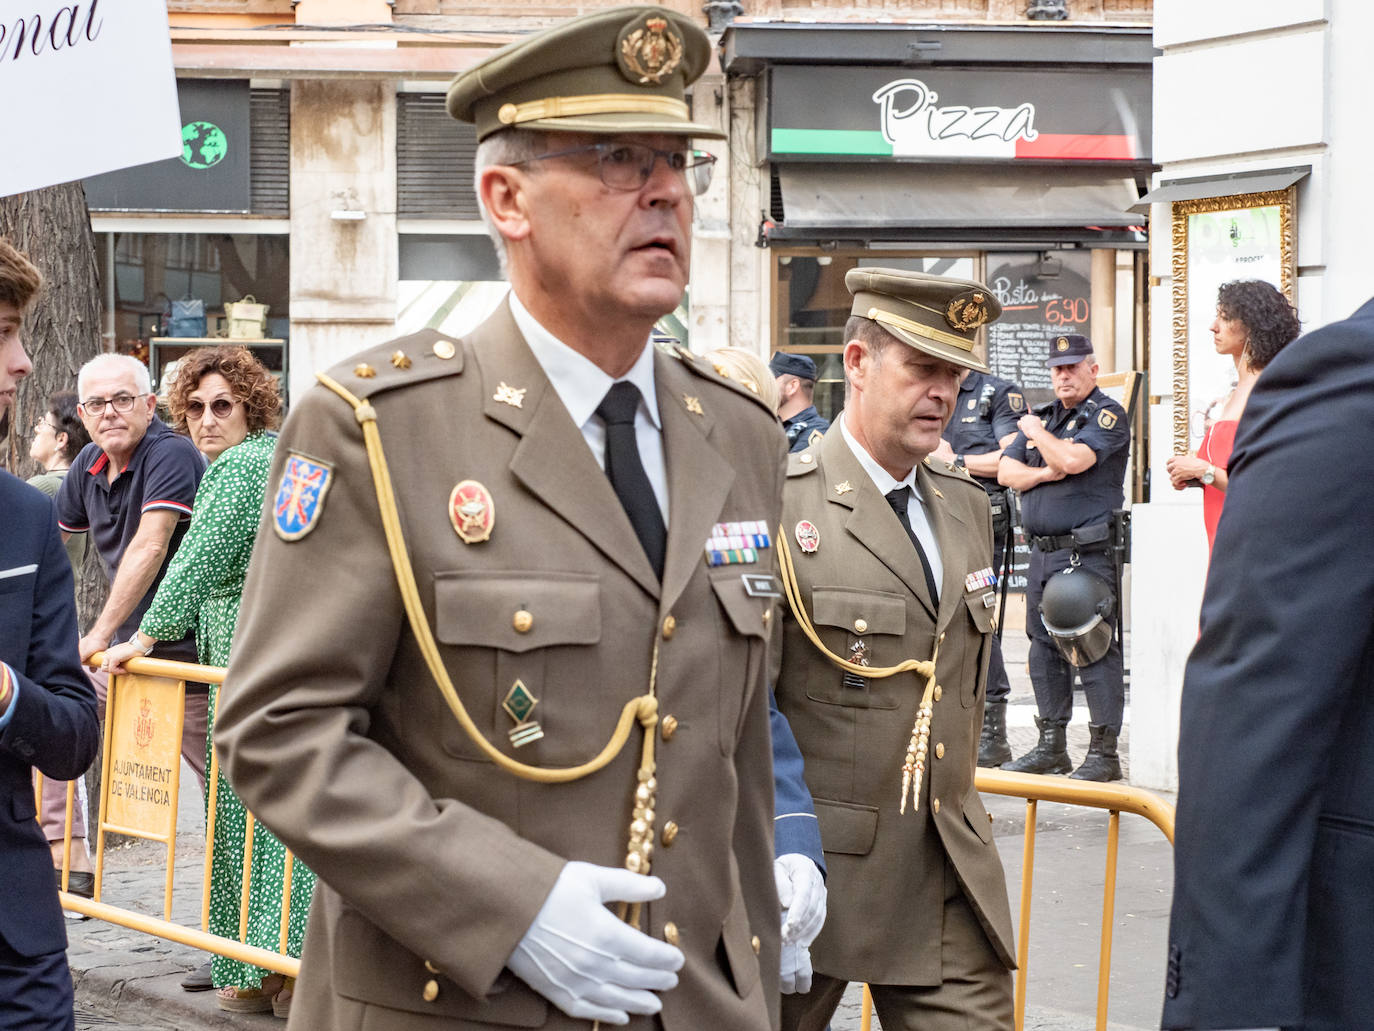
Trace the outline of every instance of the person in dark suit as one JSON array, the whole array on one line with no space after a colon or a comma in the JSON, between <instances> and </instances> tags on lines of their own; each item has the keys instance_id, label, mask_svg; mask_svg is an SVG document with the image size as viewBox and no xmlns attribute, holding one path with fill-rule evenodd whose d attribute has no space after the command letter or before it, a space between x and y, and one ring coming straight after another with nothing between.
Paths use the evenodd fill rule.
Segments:
<instances>
[{"instance_id":1,"label":"person in dark suit","mask_svg":"<svg viewBox=\"0 0 1374 1031\"><path fill-rule=\"evenodd\" d=\"M1162 1026L1167 1029L1281 1028L1315 1031L1374 1027L1374 996L1368 986L1374 939L1374 658L1374 536L1368 532L1374 485L1374 303L1371 299L1350 318L1301 337L1277 356L1257 381L1238 430L1202 608L1200 636L1187 665L1182 697L1174 889Z\"/></svg>"},{"instance_id":2,"label":"person in dark suit","mask_svg":"<svg viewBox=\"0 0 1374 1031\"><path fill-rule=\"evenodd\" d=\"M57 530L55 510L44 494L0 470L0 506L5 531L0 534L0 864L4 884L0 894L0 1030L61 1031L74 1027L72 983L65 956L67 941L48 845L37 822L31 768L58 779L77 777L93 761L99 738L94 692L80 666L72 571ZM0 435L4 435L19 380L32 369L19 335L23 314L42 284L37 270L8 243L0 239Z\"/></svg>"}]
</instances>

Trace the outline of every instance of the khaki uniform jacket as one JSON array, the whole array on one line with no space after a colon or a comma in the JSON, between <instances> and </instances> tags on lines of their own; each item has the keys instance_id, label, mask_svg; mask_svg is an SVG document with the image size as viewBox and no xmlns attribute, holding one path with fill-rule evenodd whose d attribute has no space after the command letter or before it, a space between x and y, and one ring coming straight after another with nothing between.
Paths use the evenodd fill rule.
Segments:
<instances>
[{"instance_id":1,"label":"khaki uniform jacket","mask_svg":"<svg viewBox=\"0 0 1374 1031\"><path fill-rule=\"evenodd\" d=\"M944 564L938 614L928 595L919 558L893 511L837 429L808 451L791 456L782 517L805 605L820 637L832 652L850 659L852 645L862 639L872 666L892 666L909 657L929 661L937 633L943 635L937 666L937 693L918 810L899 815L903 763L926 680L911 672L846 687L843 672L822 656L787 613L775 693L803 752L829 870L827 920L811 951L815 969L833 977L897 985L939 985L945 859L947 855L993 946L1008 968L1015 964L1005 880L987 811L973 785L993 618L990 586L965 590L965 576L991 566L991 518L986 493L966 475L929 461L918 467L918 482ZM819 547L808 555L798 548L794 527L804 519L819 529Z\"/></svg>"},{"instance_id":2,"label":"khaki uniform jacket","mask_svg":"<svg viewBox=\"0 0 1374 1031\"><path fill-rule=\"evenodd\" d=\"M375 407L425 613L465 707L493 744L527 764L567 767L589 761L607 744L624 703L646 692L654 643L659 642L656 841L651 870L667 883L667 898L646 907L641 928L660 939L673 921L687 960L676 989L663 994L662 1026L670 1031L776 1027L779 911L772 871L772 785L765 673L770 599L746 594L740 572L773 565L766 550L755 565L707 568L704 546L717 522L778 519L786 445L773 415L697 361L655 354L655 370L670 496L666 567L661 587L604 473L503 306L447 359L434 354L435 332L420 333L363 353L330 374ZM321 386L297 404L280 440L215 733L215 745L236 792L319 876L291 1020L293 1029L536 1027L585 1031L504 969L567 859L620 868L625 861L642 730L606 769L568 785L545 785L519 779L486 760L450 712L424 664L404 616L355 411ZM313 529L299 540L285 541L273 529L273 494L292 453L332 466L332 478ZM491 539L465 545L450 522L450 491L463 479L482 483L495 503ZM500 704L518 679L534 697L544 738L515 751L507 736L514 723ZM389 360L398 349L414 362L403 371Z\"/></svg>"}]
</instances>

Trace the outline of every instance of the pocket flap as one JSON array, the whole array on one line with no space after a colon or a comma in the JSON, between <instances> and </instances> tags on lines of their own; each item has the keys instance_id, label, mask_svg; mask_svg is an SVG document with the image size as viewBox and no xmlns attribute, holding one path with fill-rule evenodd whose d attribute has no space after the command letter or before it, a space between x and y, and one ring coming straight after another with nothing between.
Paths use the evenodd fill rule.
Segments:
<instances>
[{"instance_id":1,"label":"pocket flap","mask_svg":"<svg viewBox=\"0 0 1374 1031\"><path fill-rule=\"evenodd\" d=\"M976 788L971 788L964 797L962 806L965 817L971 828L985 844L990 843L993 838L990 814L988 813Z\"/></svg>"},{"instance_id":2,"label":"pocket flap","mask_svg":"<svg viewBox=\"0 0 1374 1031\"><path fill-rule=\"evenodd\" d=\"M839 627L855 632L855 621L862 619L867 625L866 633L899 635L905 633L907 613L906 599L902 595L874 590L818 586L813 588L811 617L815 624Z\"/></svg>"},{"instance_id":3,"label":"pocket flap","mask_svg":"<svg viewBox=\"0 0 1374 1031\"><path fill-rule=\"evenodd\" d=\"M974 623L980 632L985 634L993 632L993 621L996 608L996 593L990 588L980 588L965 594L965 601L971 617ZM990 595L992 599L992 604L987 604L986 600Z\"/></svg>"},{"instance_id":4,"label":"pocket flap","mask_svg":"<svg viewBox=\"0 0 1374 1031\"><path fill-rule=\"evenodd\" d=\"M737 894L722 927L721 939L737 994L742 998L747 996L759 981L760 973L759 959L753 948L747 910L741 896Z\"/></svg>"},{"instance_id":5,"label":"pocket flap","mask_svg":"<svg viewBox=\"0 0 1374 1031\"><path fill-rule=\"evenodd\" d=\"M600 582L596 574L516 571L453 571L434 574L436 637L442 644L491 647L517 653L558 645L593 645L601 639Z\"/></svg>"},{"instance_id":6,"label":"pocket flap","mask_svg":"<svg viewBox=\"0 0 1374 1031\"><path fill-rule=\"evenodd\" d=\"M733 573L711 576L712 587L721 605L727 613L737 633L757 637L764 637L768 628L763 613L770 607L771 599L764 597L751 597L747 592L740 573Z\"/></svg>"},{"instance_id":7,"label":"pocket flap","mask_svg":"<svg viewBox=\"0 0 1374 1031\"><path fill-rule=\"evenodd\" d=\"M878 808L874 807L815 798L814 803L824 851L847 854L866 855L871 851L875 839L878 819Z\"/></svg>"}]
</instances>

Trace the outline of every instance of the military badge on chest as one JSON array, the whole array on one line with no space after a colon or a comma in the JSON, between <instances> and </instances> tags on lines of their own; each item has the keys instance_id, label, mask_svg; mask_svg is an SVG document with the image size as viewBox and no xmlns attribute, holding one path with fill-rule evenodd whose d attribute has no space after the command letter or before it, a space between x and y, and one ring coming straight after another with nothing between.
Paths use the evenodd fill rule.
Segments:
<instances>
[{"instance_id":1,"label":"military badge on chest","mask_svg":"<svg viewBox=\"0 0 1374 1031\"><path fill-rule=\"evenodd\" d=\"M459 538L469 545L485 542L490 538L495 522L494 500L489 492L481 483L471 480L465 480L458 483L451 493L449 501L449 518Z\"/></svg>"}]
</instances>

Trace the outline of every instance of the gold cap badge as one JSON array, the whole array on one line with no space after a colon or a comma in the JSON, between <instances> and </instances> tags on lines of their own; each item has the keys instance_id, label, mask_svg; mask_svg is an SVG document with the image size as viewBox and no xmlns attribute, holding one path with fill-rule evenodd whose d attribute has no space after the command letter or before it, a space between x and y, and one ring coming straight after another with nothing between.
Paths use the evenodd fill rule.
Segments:
<instances>
[{"instance_id":1,"label":"gold cap badge","mask_svg":"<svg viewBox=\"0 0 1374 1031\"><path fill-rule=\"evenodd\" d=\"M630 81L640 85L651 83L659 84L679 66L683 58L684 44L683 37L672 28L666 18L650 15L641 22L632 22L622 32L617 50L617 60L621 73Z\"/></svg>"}]
</instances>

